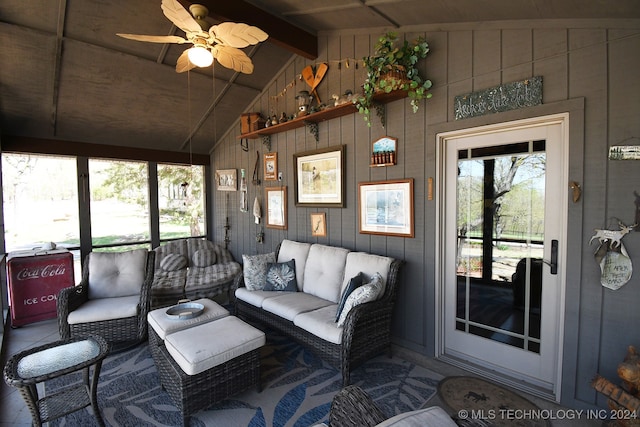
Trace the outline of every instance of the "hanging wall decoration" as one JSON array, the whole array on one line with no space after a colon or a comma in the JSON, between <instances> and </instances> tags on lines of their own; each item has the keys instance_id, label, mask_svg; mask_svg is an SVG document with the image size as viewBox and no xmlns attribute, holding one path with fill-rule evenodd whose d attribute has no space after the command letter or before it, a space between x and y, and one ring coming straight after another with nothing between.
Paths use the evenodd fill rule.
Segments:
<instances>
[{"instance_id":1,"label":"hanging wall decoration","mask_svg":"<svg viewBox=\"0 0 640 427\"><path fill-rule=\"evenodd\" d=\"M590 245L594 239L598 239L600 244L594 256L600 267L601 271L601 282L602 286L616 291L630 280L632 273L632 262L621 240L627 234L633 230L637 225L627 226L619 221L620 230L596 229L596 233L589 241Z\"/></svg>"}]
</instances>

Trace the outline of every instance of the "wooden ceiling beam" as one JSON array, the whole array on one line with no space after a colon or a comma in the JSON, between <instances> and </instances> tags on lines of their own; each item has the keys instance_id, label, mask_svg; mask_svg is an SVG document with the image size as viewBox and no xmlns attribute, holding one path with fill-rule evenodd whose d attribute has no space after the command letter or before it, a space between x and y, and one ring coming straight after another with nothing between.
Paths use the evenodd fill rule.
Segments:
<instances>
[{"instance_id":1,"label":"wooden ceiling beam","mask_svg":"<svg viewBox=\"0 0 640 427\"><path fill-rule=\"evenodd\" d=\"M318 47L317 36L306 31L253 5L241 0L199 0L194 2L183 0L177 0L188 10L191 4L200 4L208 8L210 17L219 21L225 21L240 22L259 27L269 35L268 41L308 59L316 59L318 55Z\"/></svg>"}]
</instances>

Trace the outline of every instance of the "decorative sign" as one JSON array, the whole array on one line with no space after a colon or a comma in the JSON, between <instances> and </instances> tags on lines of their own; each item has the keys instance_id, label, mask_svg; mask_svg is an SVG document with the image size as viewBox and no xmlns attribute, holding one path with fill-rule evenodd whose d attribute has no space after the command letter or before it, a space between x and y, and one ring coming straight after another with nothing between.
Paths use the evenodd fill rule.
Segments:
<instances>
[{"instance_id":1,"label":"decorative sign","mask_svg":"<svg viewBox=\"0 0 640 427\"><path fill-rule=\"evenodd\" d=\"M589 241L590 245L594 239L598 239L600 244L594 256L601 270L601 285L612 290L617 290L629 281L631 277L633 268L631 260L624 245L621 241L623 237L635 228L637 224L628 227L619 221L620 230L596 229L596 233Z\"/></svg>"},{"instance_id":2,"label":"decorative sign","mask_svg":"<svg viewBox=\"0 0 640 427\"><path fill-rule=\"evenodd\" d=\"M609 152L609 160L640 160L640 146L632 146L614 146L610 147Z\"/></svg>"},{"instance_id":3,"label":"decorative sign","mask_svg":"<svg viewBox=\"0 0 640 427\"><path fill-rule=\"evenodd\" d=\"M514 82L481 91L460 95L455 97L454 107L456 120L463 119L538 105L542 104L542 76L537 76L523 81Z\"/></svg>"}]
</instances>

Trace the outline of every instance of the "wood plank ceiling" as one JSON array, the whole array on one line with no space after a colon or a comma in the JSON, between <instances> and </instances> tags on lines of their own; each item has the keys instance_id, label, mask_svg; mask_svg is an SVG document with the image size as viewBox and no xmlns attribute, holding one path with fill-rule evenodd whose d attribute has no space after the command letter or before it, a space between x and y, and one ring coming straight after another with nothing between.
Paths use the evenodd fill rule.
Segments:
<instances>
[{"instance_id":1,"label":"wood plank ceiling","mask_svg":"<svg viewBox=\"0 0 640 427\"><path fill-rule=\"evenodd\" d=\"M186 45L143 43L119 38L116 33L163 35L183 35L162 13L159 1L99 0L1 0L0 7L0 127L2 148L19 146L15 137L38 138L50 143L60 140L203 154L208 154L217 139L236 123L240 115L294 54L313 60L317 55L317 34L348 30L385 29L436 24L528 19L600 18L639 19L638 0L495 0L488 3L475 0L325 0L320 3L295 0L200 0L209 10L208 20L213 24L226 21L243 22L260 27L270 35L268 41L245 49L256 67L252 75L236 73L219 65L178 74L174 64ZM179 0L187 9L191 2Z\"/></svg>"}]
</instances>

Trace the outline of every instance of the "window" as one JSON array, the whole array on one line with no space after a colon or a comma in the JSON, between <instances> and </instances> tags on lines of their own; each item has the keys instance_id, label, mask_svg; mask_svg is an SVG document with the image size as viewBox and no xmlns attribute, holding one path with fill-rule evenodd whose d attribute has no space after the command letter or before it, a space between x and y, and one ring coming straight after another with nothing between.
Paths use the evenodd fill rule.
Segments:
<instances>
[{"instance_id":1,"label":"window","mask_svg":"<svg viewBox=\"0 0 640 427\"><path fill-rule=\"evenodd\" d=\"M158 173L158 188L159 226L160 240L165 240L188 237L198 237L206 235L205 222L204 197L204 166L190 166L159 164L157 169Z\"/></svg>"}]
</instances>

